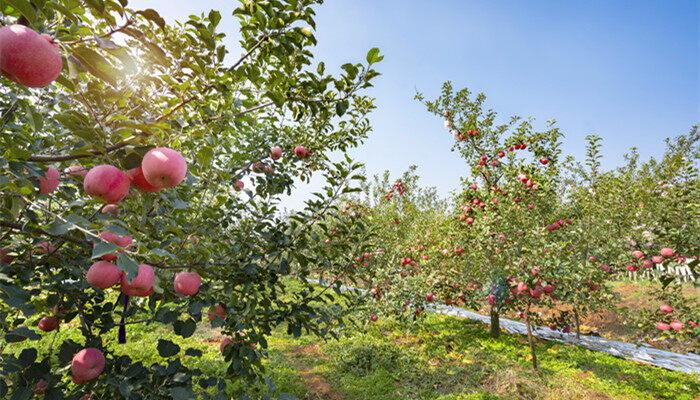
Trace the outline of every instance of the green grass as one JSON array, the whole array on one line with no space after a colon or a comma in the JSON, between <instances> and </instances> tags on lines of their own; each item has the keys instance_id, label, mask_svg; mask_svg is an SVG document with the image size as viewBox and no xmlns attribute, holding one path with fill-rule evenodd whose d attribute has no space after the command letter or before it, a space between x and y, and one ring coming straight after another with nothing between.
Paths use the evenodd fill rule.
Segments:
<instances>
[{"instance_id":1,"label":"green grass","mask_svg":"<svg viewBox=\"0 0 700 400\"><path fill-rule=\"evenodd\" d=\"M325 341L310 335L293 338L285 333L285 327L278 328L269 339L268 358L264 364L279 393L289 393L305 400L362 400L366 399L389 400L433 399L437 400L550 399L696 399L695 394L700 393L700 377L636 363L574 346L538 341L536 350L541 371L533 371L526 340L523 336L504 334L497 340L489 337L487 327L481 323L433 314L408 327L386 317L360 330L350 331L338 340ZM118 354L125 354L147 365L164 362L156 348L157 339L169 339L180 346L183 365L202 369L205 375L223 377L227 366L219 351L218 333L204 321L192 337L184 339L174 334L171 328L158 325L128 325L126 345L116 344L116 329L102 336L106 347ZM38 347L40 354L57 353L56 346L67 338L79 343L83 340L77 328L77 321L62 326L59 332L43 334L41 340L7 344L5 351L17 354L25 347ZM195 348L204 352L201 358L183 356L186 348ZM230 384L231 394L240 383ZM268 391L265 385L258 388L260 392Z\"/></svg>"},{"instance_id":2,"label":"green grass","mask_svg":"<svg viewBox=\"0 0 700 400\"><path fill-rule=\"evenodd\" d=\"M270 351L279 366L280 362L296 367L297 373L296 387L303 387L310 373L321 376L332 388L336 399L437 399L441 400L484 399L679 399L695 399L694 395L700 392L700 380L695 376L644 365L573 346L541 342L536 345L541 371L533 371L526 341L522 336L505 334L498 340L491 339L481 323L434 315L408 330L390 320L372 324L366 332L355 332L339 341L319 342L310 337L292 339L276 332ZM300 351L310 346L318 348L313 352ZM316 399L312 393L300 398Z\"/></svg>"}]
</instances>

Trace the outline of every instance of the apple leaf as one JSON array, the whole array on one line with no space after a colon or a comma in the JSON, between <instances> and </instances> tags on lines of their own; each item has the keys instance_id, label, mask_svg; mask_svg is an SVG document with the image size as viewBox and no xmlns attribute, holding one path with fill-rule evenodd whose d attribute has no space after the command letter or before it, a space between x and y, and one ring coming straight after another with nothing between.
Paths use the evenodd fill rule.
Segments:
<instances>
[{"instance_id":1,"label":"apple leaf","mask_svg":"<svg viewBox=\"0 0 700 400\"><path fill-rule=\"evenodd\" d=\"M101 258L103 255L109 254L120 248L119 246L113 243L109 242L101 242L97 243L93 249L91 259Z\"/></svg>"},{"instance_id":2,"label":"apple leaf","mask_svg":"<svg viewBox=\"0 0 700 400\"><path fill-rule=\"evenodd\" d=\"M169 340L159 339L158 341L157 348L160 356L164 358L171 357L179 353L180 347L176 344Z\"/></svg>"}]
</instances>

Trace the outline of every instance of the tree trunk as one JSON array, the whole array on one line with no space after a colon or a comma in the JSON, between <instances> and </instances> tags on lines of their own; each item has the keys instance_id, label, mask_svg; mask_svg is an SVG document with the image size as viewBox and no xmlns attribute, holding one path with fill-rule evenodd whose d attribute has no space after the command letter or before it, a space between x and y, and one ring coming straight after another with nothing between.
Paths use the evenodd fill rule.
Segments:
<instances>
[{"instance_id":1,"label":"tree trunk","mask_svg":"<svg viewBox=\"0 0 700 400\"><path fill-rule=\"evenodd\" d=\"M580 339L580 325L578 312L575 308L574 311L575 321L576 327L576 331L577 339Z\"/></svg>"},{"instance_id":2,"label":"tree trunk","mask_svg":"<svg viewBox=\"0 0 700 400\"><path fill-rule=\"evenodd\" d=\"M490 334L492 338L500 338L500 319L499 312L496 306L491 306L490 315Z\"/></svg>"},{"instance_id":3,"label":"tree trunk","mask_svg":"<svg viewBox=\"0 0 700 400\"><path fill-rule=\"evenodd\" d=\"M534 370L538 370L537 361L534 345L534 341L531 329L529 312L530 310L530 304L528 304L526 312L526 324L528 340L532 358L532 362Z\"/></svg>"}]
</instances>

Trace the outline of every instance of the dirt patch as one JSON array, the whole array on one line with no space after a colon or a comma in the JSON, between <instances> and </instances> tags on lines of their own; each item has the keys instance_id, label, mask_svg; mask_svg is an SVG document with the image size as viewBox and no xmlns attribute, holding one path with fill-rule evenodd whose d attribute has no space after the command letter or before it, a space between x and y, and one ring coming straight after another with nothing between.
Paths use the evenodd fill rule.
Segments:
<instances>
[{"instance_id":1,"label":"dirt patch","mask_svg":"<svg viewBox=\"0 0 700 400\"><path fill-rule=\"evenodd\" d=\"M335 391L332 385L319 374L315 373L312 369L305 361L313 360L315 358L326 358L326 356L320 352L320 346L316 345L310 345L294 348L291 352L291 356L290 362L300 373L304 385L309 393L308 400L344 400L343 396Z\"/></svg>"}]
</instances>

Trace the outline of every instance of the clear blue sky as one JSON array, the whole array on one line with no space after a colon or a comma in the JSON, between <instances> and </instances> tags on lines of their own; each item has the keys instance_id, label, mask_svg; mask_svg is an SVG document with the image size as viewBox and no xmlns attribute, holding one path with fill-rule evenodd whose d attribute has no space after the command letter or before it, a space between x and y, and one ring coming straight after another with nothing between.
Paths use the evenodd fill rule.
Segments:
<instances>
[{"instance_id":1,"label":"clear blue sky","mask_svg":"<svg viewBox=\"0 0 700 400\"><path fill-rule=\"evenodd\" d=\"M453 141L439 118L427 113L421 104L413 100L416 88L431 98L436 97L443 82L450 79L456 88L468 87L474 92L485 92L489 106L504 116L535 117L540 127L549 119L556 119L565 134L564 153L583 159L586 134L597 134L603 138L604 167L613 168L621 162L623 153L636 145L643 157L660 156L664 148L663 139L685 133L700 120L700 0L621 1L588 1L386 0L328 0L317 8L317 59L335 68L347 61L362 62L367 50L378 46L386 59L376 67L383 74L369 93L376 98L377 110L371 118L374 130L365 144L350 155L366 164L368 176L388 169L396 176L412 164L418 165L423 184L437 187L442 196L457 188L467 168L457 155L449 151ZM170 21L217 8L222 14L221 30L227 33L233 56L237 56L237 21L229 15L238 2L219 0L139 0L128 3L133 8L154 8ZM300 194L289 200L290 207L297 207L304 197Z\"/></svg>"}]
</instances>

